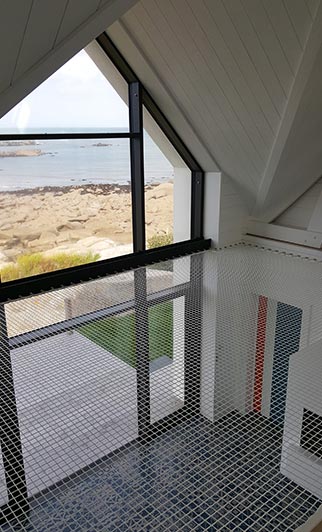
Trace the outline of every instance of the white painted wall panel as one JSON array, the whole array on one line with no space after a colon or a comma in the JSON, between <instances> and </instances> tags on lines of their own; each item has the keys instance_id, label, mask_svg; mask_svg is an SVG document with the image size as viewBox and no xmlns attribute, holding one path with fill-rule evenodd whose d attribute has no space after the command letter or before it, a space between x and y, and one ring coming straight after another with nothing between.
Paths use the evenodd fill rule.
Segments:
<instances>
[{"instance_id":1,"label":"white painted wall panel","mask_svg":"<svg viewBox=\"0 0 322 532\"><path fill-rule=\"evenodd\" d=\"M241 193L229 177L225 175L222 175L221 188L220 211L218 245L221 247L229 245L238 242L242 239L248 217L248 211Z\"/></svg>"}]
</instances>

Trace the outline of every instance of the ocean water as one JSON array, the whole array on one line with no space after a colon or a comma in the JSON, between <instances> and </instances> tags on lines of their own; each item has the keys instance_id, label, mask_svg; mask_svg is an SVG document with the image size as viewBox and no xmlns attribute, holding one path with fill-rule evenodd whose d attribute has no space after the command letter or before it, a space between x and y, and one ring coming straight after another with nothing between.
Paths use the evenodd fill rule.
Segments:
<instances>
[{"instance_id":1,"label":"ocean water","mask_svg":"<svg viewBox=\"0 0 322 532\"><path fill-rule=\"evenodd\" d=\"M130 152L128 139L96 139L76 140L36 140L34 145L10 145L6 142L0 141L0 191L20 190L25 189L50 186L58 187L63 186L93 184L127 184L130 179ZM145 183L151 183L167 181L173 177L173 168L163 154L149 136L145 133ZM40 150L42 154L33 156L19 156L1 157L1 152L13 153L19 150L27 151ZM58 131L48 129L35 131L30 129L28 133L53 133ZM101 128L90 132L103 132ZM64 132L73 132L72 128ZM112 132L120 131L115 128Z\"/></svg>"}]
</instances>

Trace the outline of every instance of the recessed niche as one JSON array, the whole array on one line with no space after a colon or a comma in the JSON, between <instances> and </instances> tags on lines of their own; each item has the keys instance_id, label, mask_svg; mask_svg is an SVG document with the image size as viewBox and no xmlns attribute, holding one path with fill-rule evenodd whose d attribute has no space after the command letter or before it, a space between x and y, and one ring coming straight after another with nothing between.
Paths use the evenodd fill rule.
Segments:
<instances>
[{"instance_id":1,"label":"recessed niche","mask_svg":"<svg viewBox=\"0 0 322 532\"><path fill-rule=\"evenodd\" d=\"M303 409L303 414L301 436L301 442L300 444L302 448L308 451L315 456L322 459L322 416L319 415L309 410Z\"/></svg>"}]
</instances>

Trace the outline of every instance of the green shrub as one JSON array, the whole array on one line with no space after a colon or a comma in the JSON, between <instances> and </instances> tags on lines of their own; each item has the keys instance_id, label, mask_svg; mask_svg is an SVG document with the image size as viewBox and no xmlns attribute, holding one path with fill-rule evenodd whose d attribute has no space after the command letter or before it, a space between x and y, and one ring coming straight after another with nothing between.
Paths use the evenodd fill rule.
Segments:
<instances>
[{"instance_id":1,"label":"green shrub","mask_svg":"<svg viewBox=\"0 0 322 532\"><path fill-rule=\"evenodd\" d=\"M148 249L150 249L164 246L169 245L173 243L173 233L168 233L164 234L156 234L149 238L148 241Z\"/></svg>"},{"instance_id":2,"label":"green shrub","mask_svg":"<svg viewBox=\"0 0 322 532\"><path fill-rule=\"evenodd\" d=\"M64 253L60 253L50 256L45 256L40 253L19 256L16 262L3 267L0 272L2 282L10 281L16 279L28 277L34 275L40 274L75 266L92 262L98 260L100 256L91 252L84 254L79 254L75 253L71 254Z\"/></svg>"}]
</instances>

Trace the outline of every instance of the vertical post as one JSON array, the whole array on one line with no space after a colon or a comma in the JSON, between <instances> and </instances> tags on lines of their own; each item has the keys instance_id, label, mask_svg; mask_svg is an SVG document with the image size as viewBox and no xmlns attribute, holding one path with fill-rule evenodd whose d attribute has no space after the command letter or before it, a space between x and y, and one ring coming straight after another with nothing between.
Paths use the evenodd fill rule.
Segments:
<instances>
[{"instance_id":1,"label":"vertical post","mask_svg":"<svg viewBox=\"0 0 322 532\"><path fill-rule=\"evenodd\" d=\"M192 415L196 415L200 413L201 399L201 365L202 343L202 285L203 263L203 254L199 254L190 256L190 286L187 294L185 297L185 309L184 320L185 330L184 353L184 365L185 369L184 386L184 399L185 409Z\"/></svg>"},{"instance_id":2,"label":"vertical post","mask_svg":"<svg viewBox=\"0 0 322 532\"><path fill-rule=\"evenodd\" d=\"M203 211L204 189L204 172L200 170L193 170L191 173L191 238L199 238L203 237Z\"/></svg>"},{"instance_id":3,"label":"vertical post","mask_svg":"<svg viewBox=\"0 0 322 532\"><path fill-rule=\"evenodd\" d=\"M1 446L8 497L7 513L17 518L25 516L29 506L27 495L27 490L24 466L21 440L15 394L12 368L9 345L4 305L2 302L0 305L0 436Z\"/></svg>"},{"instance_id":4,"label":"vertical post","mask_svg":"<svg viewBox=\"0 0 322 532\"><path fill-rule=\"evenodd\" d=\"M130 131L135 136L130 139L131 177L132 203L132 217L134 252L144 251L146 247L145 240L145 209L144 186L144 162L143 129L142 92L140 82L134 81L129 84L129 97ZM139 437L144 437L148 432L150 425L150 394L149 349L148 317L146 270L142 268L134 271L135 317L135 334L136 356L137 383L138 428Z\"/></svg>"},{"instance_id":5,"label":"vertical post","mask_svg":"<svg viewBox=\"0 0 322 532\"><path fill-rule=\"evenodd\" d=\"M143 137L143 123L142 100L142 92L140 82L133 82L129 84L129 105L130 133L136 135L130 139L131 184L132 196L132 219L134 252L145 251L145 212L144 189L144 160Z\"/></svg>"},{"instance_id":6,"label":"vertical post","mask_svg":"<svg viewBox=\"0 0 322 532\"><path fill-rule=\"evenodd\" d=\"M136 356L137 384L138 427L139 437L145 437L150 427L150 379L149 356L148 312L146 282L146 268L141 268L134 271L135 312L135 334Z\"/></svg>"}]
</instances>

